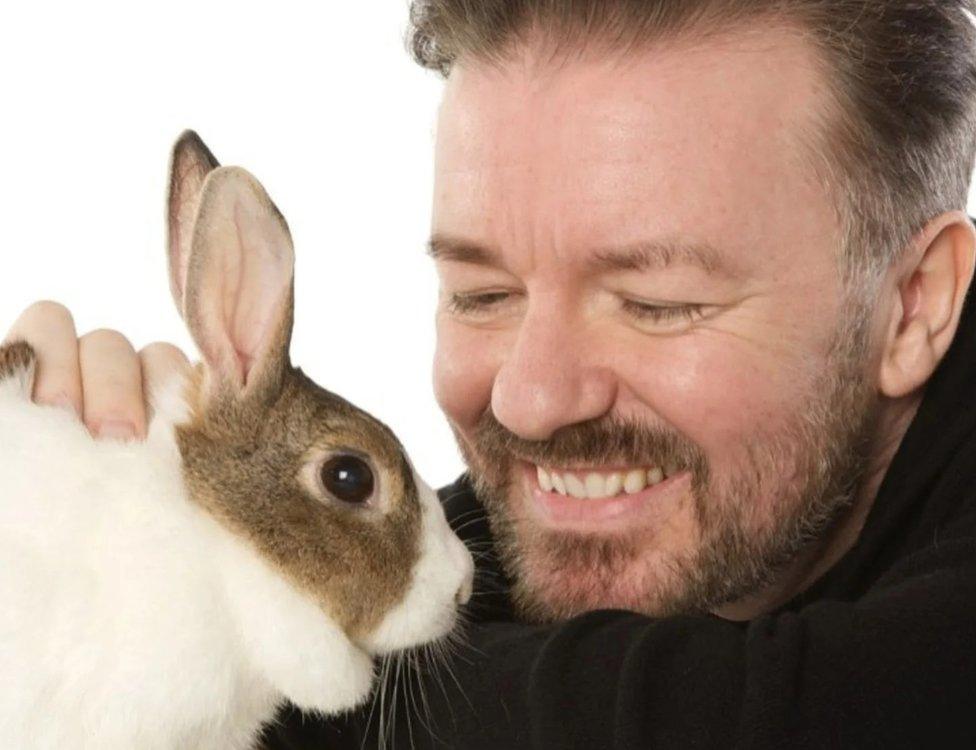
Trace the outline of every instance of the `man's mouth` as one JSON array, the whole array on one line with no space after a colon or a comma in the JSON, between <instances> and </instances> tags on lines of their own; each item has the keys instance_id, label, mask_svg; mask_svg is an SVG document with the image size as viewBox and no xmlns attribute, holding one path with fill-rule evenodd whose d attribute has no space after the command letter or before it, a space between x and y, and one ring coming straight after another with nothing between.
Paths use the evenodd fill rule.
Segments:
<instances>
[{"instance_id":1,"label":"man's mouth","mask_svg":"<svg viewBox=\"0 0 976 750\"><path fill-rule=\"evenodd\" d=\"M547 526L582 532L607 532L631 530L636 526L659 525L675 509L690 488L690 473L670 466L592 467L554 467L522 462L522 476L533 513Z\"/></svg>"},{"instance_id":2,"label":"man's mouth","mask_svg":"<svg viewBox=\"0 0 976 750\"><path fill-rule=\"evenodd\" d=\"M547 468L535 465L538 486L545 492L555 492L578 499L600 499L622 495L631 495L643 491L646 487L656 485L676 472L672 467L669 471L657 465L649 468L636 467L619 470L569 470L554 468Z\"/></svg>"}]
</instances>

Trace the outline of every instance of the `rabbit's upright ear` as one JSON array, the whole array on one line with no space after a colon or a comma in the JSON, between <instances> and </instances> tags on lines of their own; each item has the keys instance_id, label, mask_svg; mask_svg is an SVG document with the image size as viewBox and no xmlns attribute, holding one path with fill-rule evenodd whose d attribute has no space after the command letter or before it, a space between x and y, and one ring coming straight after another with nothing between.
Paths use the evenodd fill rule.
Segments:
<instances>
[{"instance_id":1,"label":"rabbit's upright ear","mask_svg":"<svg viewBox=\"0 0 976 750\"><path fill-rule=\"evenodd\" d=\"M293 245L286 222L257 179L240 167L219 167L210 172L203 184L192 240L183 301L184 319L205 361L213 387L222 393L228 388L232 397L277 395L287 365L293 317Z\"/></svg>"},{"instance_id":2,"label":"rabbit's upright ear","mask_svg":"<svg viewBox=\"0 0 976 750\"><path fill-rule=\"evenodd\" d=\"M171 291L178 310L182 316L186 279L194 224L201 197L202 186L207 175L220 164L197 134L191 130L185 130L173 146L170 163L167 211L168 245L168 264Z\"/></svg>"}]
</instances>

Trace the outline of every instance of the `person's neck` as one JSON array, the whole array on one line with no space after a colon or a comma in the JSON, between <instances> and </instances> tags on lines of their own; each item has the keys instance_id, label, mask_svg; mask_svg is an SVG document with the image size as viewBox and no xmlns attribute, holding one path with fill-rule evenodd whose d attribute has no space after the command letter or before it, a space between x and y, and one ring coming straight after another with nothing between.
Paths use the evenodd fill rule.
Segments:
<instances>
[{"instance_id":1,"label":"person's neck","mask_svg":"<svg viewBox=\"0 0 976 750\"><path fill-rule=\"evenodd\" d=\"M918 393L898 400L885 402L879 415L876 434L865 473L854 500L820 538L811 543L779 577L776 582L760 591L715 609L711 613L725 619L737 621L750 620L774 610L805 590L835 565L856 543L875 500L882 481L907 430L917 411L923 395Z\"/></svg>"}]
</instances>

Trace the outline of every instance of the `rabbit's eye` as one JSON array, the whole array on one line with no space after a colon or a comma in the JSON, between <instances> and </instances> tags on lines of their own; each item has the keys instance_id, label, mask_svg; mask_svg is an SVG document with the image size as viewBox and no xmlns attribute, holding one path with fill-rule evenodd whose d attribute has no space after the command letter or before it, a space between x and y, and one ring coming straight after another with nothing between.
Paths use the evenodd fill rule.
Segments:
<instances>
[{"instance_id":1,"label":"rabbit's eye","mask_svg":"<svg viewBox=\"0 0 976 750\"><path fill-rule=\"evenodd\" d=\"M348 503L362 504L372 495L374 486L373 472L365 461L355 456L349 455L338 455L325 462L321 469L321 478L324 486L329 493L338 499Z\"/></svg>"}]
</instances>

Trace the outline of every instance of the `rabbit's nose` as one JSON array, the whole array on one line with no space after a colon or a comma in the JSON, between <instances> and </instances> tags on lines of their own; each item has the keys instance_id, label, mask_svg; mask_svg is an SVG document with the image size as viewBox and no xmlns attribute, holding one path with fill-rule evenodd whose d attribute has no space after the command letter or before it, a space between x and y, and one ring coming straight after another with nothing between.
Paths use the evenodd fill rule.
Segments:
<instances>
[{"instance_id":1,"label":"rabbit's nose","mask_svg":"<svg viewBox=\"0 0 976 750\"><path fill-rule=\"evenodd\" d=\"M464 605L471 599L473 584L472 576L467 576L455 594L455 601L457 605Z\"/></svg>"}]
</instances>

